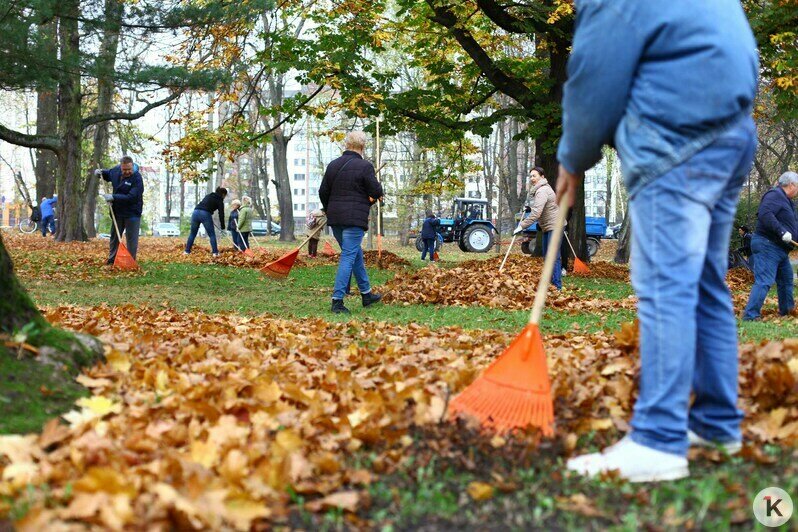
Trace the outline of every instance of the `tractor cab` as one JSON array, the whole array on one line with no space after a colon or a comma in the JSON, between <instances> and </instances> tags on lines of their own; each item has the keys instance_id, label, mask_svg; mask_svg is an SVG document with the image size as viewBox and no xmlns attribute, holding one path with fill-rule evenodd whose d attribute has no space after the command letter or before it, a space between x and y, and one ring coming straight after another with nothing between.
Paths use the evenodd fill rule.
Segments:
<instances>
[{"instance_id":1,"label":"tractor cab","mask_svg":"<svg viewBox=\"0 0 798 532\"><path fill-rule=\"evenodd\" d=\"M462 198L454 198L449 218L441 218L439 230L444 242L457 242L461 250L468 252L488 252L494 243L496 230L492 222L485 217L485 213L488 202L484 199Z\"/></svg>"}]
</instances>

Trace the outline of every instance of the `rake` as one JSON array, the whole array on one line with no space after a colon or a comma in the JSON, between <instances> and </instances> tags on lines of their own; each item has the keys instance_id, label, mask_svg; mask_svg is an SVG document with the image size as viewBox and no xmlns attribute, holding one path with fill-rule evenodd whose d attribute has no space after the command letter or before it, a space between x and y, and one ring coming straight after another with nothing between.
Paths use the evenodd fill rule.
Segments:
<instances>
[{"instance_id":1,"label":"rake","mask_svg":"<svg viewBox=\"0 0 798 532\"><path fill-rule=\"evenodd\" d=\"M318 227L295 249L260 269L261 272L275 279L285 279L289 275L302 247L304 247L323 227Z\"/></svg>"},{"instance_id":2,"label":"rake","mask_svg":"<svg viewBox=\"0 0 798 532\"><path fill-rule=\"evenodd\" d=\"M573 254L574 258L574 263L573 270L575 274L585 275L590 274L590 268L583 261L579 259L574 249L568 236L567 232L565 232L564 235L567 242Z\"/></svg>"},{"instance_id":3,"label":"rake","mask_svg":"<svg viewBox=\"0 0 798 532\"><path fill-rule=\"evenodd\" d=\"M244 246L244 248L242 251L244 255L250 257L254 256L253 252L247 245L240 230L239 231L238 221L234 219L236 230L240 238L240 239Z\"/></svg>"},{"instance_id":4,"label":"rake","mask_svg":"<svg viewBox=\"0 0 798 532\"><path fill-rule=\"evenodd\" d=\"M126 246L122 243L121 234L113 211L113 207L109 204L109 210L118 240L118 245L113 264L114 267L123 271L135 271L141 269L130 253Z\"/></svg>"},{"instance_id":5,"label":"rake","mask_svg":"<svg viewBox=\"0 0 798 532\"><path fill-rule=\"evenodd\" d=\"M512 238L499 269L499 273L502 272L510 252L513 246L516 239L517 235L518 234L514 233ZM523 216L523 206L520 212L519 210L519 216ZM520 226L520 220L519 223Z\"/></svg>"},{"instance_id":6,"label":"rake","mask_svg":"<svg viewBox=\"0 0 798 532\"><path fill-rule=\"evenodd\" d=\"M566 215L567 195L561 199L554 231L546 255L529 322L503 353L470 385L451 401L449 408L450 417L465 415L476 417L483 427L500 432L529 427L539 427L546 436L553 436L554 413L545 352L539 328L540 321L557 254L559 250Z\"/></svg>"}]
</instances>

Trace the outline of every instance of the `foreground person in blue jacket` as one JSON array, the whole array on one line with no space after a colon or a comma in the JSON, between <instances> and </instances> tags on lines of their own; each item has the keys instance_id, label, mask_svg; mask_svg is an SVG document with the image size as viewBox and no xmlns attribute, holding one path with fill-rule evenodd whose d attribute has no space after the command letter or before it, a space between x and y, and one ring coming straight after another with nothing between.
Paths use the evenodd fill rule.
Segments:
<instances>
[{"instance_id":1,"label":"foreground person in blue jacket","mask_svg":"<svg viewBox=\"0 0 798 532\"><path fill-rule=\"evenodd\" d=\"M120 165L107 170L94 170L97 176L111 183L113 192L109 194L102 194L112 211L119 229L120 234L125 234L127 249L135 260L137 253L139 232L143 207L143 180L131 157L125 156L120 159ZM114 263L119 244L116 232L113 227L110 233L110 252L106 264L110 265Z\"/></svg>"},{"instance_id":2,"label":"foreground person in blue jacket","mask_svg":"<svg viewBox=\"0 0 798 532\"><path fill-rule=\"evenodd\" d=\"M798 239L798 220L792 200L798 195L798 175L794 172L785 172L779 179L777 186L765 193L762 199L758 210L756 230L751 240L755 280L743 316L743 320L750 321L761 319L761 309L768 292L775 282L777 287L779 310L781 316L789 314L795 309L793 293L794 280L792 267L788 254L793 248L792 242Z\"/></svg>"},{"instance_id":3,"label":"foreground person in blue jacket","mask_svg":"<svg viewBox=\"0 0 798 532\"><path fill-rule=\"evenodd\" d=\"M641 369L640 388L628 436L602 452L569 459L567 468L590 477L613 469L632 482L671 480L689 476L686 454L690 445L721 445L731 454L741 449L741 412L737 407L737 330L730 292L725 283L729 243L740 190L749 171L756 146L756 134L751 112L757 86L758 62L755 42L739 0L644 2L637 0L577 0L575 33L563 100L563 132L558 151L560 166L558 192L571 198L582 174L600 160L602 144L613 144L619 153L629 194L632 220L632 282L639 299Z\"/></svg>"}]
</instances>

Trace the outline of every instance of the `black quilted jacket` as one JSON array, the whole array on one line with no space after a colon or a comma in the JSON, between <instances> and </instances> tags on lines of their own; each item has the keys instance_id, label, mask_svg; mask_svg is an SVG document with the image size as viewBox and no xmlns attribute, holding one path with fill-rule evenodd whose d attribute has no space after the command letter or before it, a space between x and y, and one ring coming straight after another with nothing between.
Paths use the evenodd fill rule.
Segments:
<instances>
[{"instance_id":1,"label":"black quilted jacket","mask_svg":"<svg viewBox=\"0 0 798 532\"><path fill-rule=\"evenodd\" d=\"M373 164L365 160L358 153L346 150L342 156L334 160L328 165L319 190L319 197L328 218L327 223L331 226L356 226L368 231L368 218L372 202L383 196L381 184L377 181Z\"/></svg>"}]
</instances>

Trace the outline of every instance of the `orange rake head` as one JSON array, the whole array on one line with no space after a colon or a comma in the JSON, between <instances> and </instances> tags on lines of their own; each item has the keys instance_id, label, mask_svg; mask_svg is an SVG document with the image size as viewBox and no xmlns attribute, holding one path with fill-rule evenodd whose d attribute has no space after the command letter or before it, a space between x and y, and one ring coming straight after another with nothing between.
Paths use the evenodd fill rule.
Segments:
<instances>
[{"instance_id":1,"label":"orange rake head","mask_svg":"<svg viewBox=\"0 0 798 532\"><path fill-rule=\"evenodd\" d=\"M254 257L254 253L251 248L244 248L243 251L242 251L245 256L250 257Z\"/></svg>"},{"instance_id":2,"label":"orange rake head","mask_svg":"<svg viewBox=\"0 0 798 532\"><path fill-rule=\"evenodd\" d=\"M335 256L335 251L328 241L325 241L322 252L323 255L328 256L330 257Z\"/></svg>"},{"instance_id":3,"label":"orange rake head","mask_svg":"<svg viewBox=\"0 0 798 532\"><path fill-rule=\"evenodd\" d=\"M125 271L135 271L139 269L139 266L128 250L125 245L120 242L119 243L117 251L113 264L115 268Z\"/></svg>"},{"instance_id":4,"label":"orange rake head","mask_svg":"<svg viewBox=\"0 0 798 532\"><path fill-rule=\"evenodd\" d=\"M573 270L575 274L585 275L590 274L590 268L583 261L576 257L574 259Z\"/></svg>"},{"instance_id":5,"label":"orange rake head","mask_svg":"<svg viewBox=\"0 0 798 532\"><path fill-rule=\"evenodd\" d=\"M299 254L299 247L260 269L261 272L275 279L283 279L287 278Z\"/></svg>"},{"instance_id":6,"label":"orange rake head","mask_svg":"<svg viewBox=\"0 0 798 532\"><path fill-rule=\"evenodd\" d=\"M440 260L439 253L436 251L434 251L433 254L433 259L434 261L438 261Z\"/></svg>"},{"instance_id":7,"label":"orange rake head","mask_svg":"<svg viewBox=\"0 0 798 532\"><path fill-rule=\"evenodd\" d=\"M473 416L479 420L483 427L501 432L533 426L542 429L543 435L553 436L554 412L546 359L541 335L537 324L528 324L503 353L485 370L483 374L451 401L449 408L450 417L461 415Z\"/></svg>"}]
</instances>

